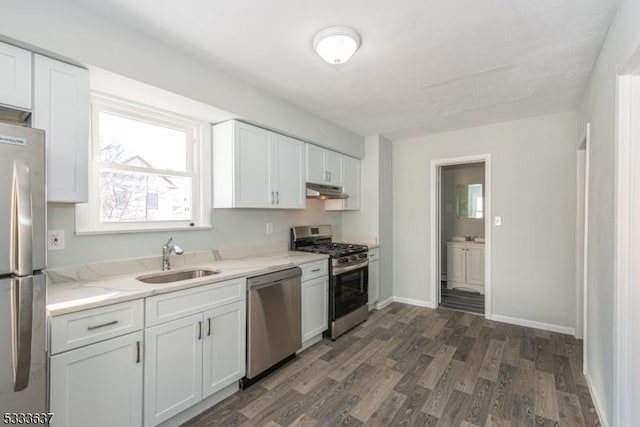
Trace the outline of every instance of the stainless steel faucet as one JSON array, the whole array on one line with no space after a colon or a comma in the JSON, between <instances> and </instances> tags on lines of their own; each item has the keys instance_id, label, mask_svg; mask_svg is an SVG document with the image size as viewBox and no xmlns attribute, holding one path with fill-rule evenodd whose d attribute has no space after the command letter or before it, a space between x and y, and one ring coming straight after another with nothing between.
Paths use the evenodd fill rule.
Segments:
<instances>
[{"instance_id":1,"label":"stainless steel faucet","mask_svg":"<svg viewBox=\"0 0 640 427\"><path fill-rule=\"evenodd\" d=\"M162 248L162 271L171 270L170 257L171 253L174 252L178 255L182 255L184 252L180 246L176 245L172 245L172 236Z\"/></svg>"}]
</instances>

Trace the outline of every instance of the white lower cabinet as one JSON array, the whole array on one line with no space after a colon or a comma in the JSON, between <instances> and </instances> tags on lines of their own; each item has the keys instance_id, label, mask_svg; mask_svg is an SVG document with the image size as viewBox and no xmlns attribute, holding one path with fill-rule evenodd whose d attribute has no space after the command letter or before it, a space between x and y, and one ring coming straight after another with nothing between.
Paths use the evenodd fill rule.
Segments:
<instances>
[{"instance_id":1,"label":"white lower cabinet","mask_svg":"<svg viewBox=\"0 0 640 427\"><path fill-rule=\"evenodd\" d=\"M229 281L147 298L147 319L157 323L161 318L173 319L147 328L144 333L146 346L144 394L144 426L151 427L169 419L242 378L245 372L246 320L246 279L235 279ZM205 295L218 297L203 300ZM235 298L235 302L228 303L228 298ZM179 315L187 316L175 319ZM221 306L220 301L225 301Z\"/></svg>"},{"instance_id":2,"label":"white lower cabinet","mask_svg":"<svg viewBox=\"0 0 640 427\"><path fill-rule=\"evenodd\" d=\"M328 260L323 258L323 260L307 263L300 265L302 272L301 284L302 288L301 297L301 316L302 348L304 349L322 339L322 333L328 329L329 280L328 271L329 271Z\"/></svg>"},{"instance_id":3,"label":"white lower cabinet","mask_svg":"<svg viewBox=\"0 0 640 427\"><path fill-rule=\"evenodd\" d=\"M206 331L203 352L203 399L236 381L245 375L245 353L246 343L245 336L246 314L246 303L243 301L211 310L204 314Z\"/></svg>"},{"instance_id":4,"label":"white lower cabinet","mask_svg":"<svg viewBox=\"0 0 640 427\"><path fill-rule=\"evenodd\" d=\"M232 385L245 375L246 319L246 278L239 278L150 297L57 316L50 319L50 411L54 413L51 425L61 427L112 426L125 427L155 426L186 410L210 396L210 403L226 397ZM217 396L213 395L227 388Z\"/></svg>"},{"instance_id":5,"label":"white lower cabinet","mask_svg":"<svg viewBox=\"0 0 640 427\"><path fill-rule=\"evenodd\" d=\"M376 304L379 300L379 290L380 286L379 275L379 248L374 248L369 250L368 257L369 257L368 278L368 306L369 310L376 308Z\"/></svg>"},{"instance_id":6,"label":"white lower cabinet","mask_svg":"<svg viewBox=\"0 0 640 427\"><path fill-rule=\"evenodd\" d=\"M302 283L302 339L303 343L323 333L328 327L328 276L322 277L306 281Z\"/></svg>"},{"instance_id":7,"label":"white lower cabinet","mask_svg":"<svg viewBox=\"0 0 640 427\"><path fill-rule=\"evenodd\" d=\"M202 397L202 323L203 315L198 314L149 328L145 332L146 353L145 362L145 426L153 426L179 413L200 401Z\"/></svg>"},{"instance_id":8,"label":"white lower cabinet","mask_svg":"<svg viewBox=\"0 0 640 427\"><path fill-rule=\"evenodd\" d=\"M50 361L50 412L54 413L51 426L81 427L92 426L100 427L125 426L142 426L142 395L143 381L142 346L143 332L139 331L133 333L51 356Z\"/></svg>"},{"instance_id":9,"label":"white lower cabinet","mask_svg":"<svg viewBox=\"0 0 640 427\"><path fill-rule=\"evenodd\" d=\"M485 269L485 259L484 244L468 242L447 242L447 286L449 289L460 288L464 288L479 292L484 294Z\"/></svg>"}]
</instances>

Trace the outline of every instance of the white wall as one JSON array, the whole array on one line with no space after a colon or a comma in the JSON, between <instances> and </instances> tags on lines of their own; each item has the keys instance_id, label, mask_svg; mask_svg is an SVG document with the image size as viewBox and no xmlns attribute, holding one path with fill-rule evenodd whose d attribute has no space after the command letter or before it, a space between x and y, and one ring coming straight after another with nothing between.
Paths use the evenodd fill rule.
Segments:
<instances>
[{"instance_id":1,"label":"white wall","mask_svg":"<svg viewBox=\"0 0 640 427\"><path fill-rule=\"evenodd\" d=\"M393 296L394 264L394 255L393 217L394 213L393 206L393 155L392 142L380 136L379 143L379 195L380 199L379 208L379 233L380 255L380 301L384 301Z\"/></svg>"},{"instance_id":2,"label":"white wall","mask_svg":"<svg viewBox=\"0 0 640 427\"><path fill-rule=\"evenodd\" d=\"M561 113L432 135L393 143L393 170L394 296L433 304L430 300L430 217L430 164L431 160L490 153L492 169L491 208L493 215L503 216L503 226L492 229L492 310L494 314L570 328L574 326L575 264L575 210L576 118L574 113Z\"/></svg>"},{"instance_id":3,"label":"white wall","mask_svg":"<svg viewBox=\"0 0 640 427\"><path fill-rule=\"evenodd\" d=\"M162 245L173 235L174 242L188 252L215 248L223 249L277 244L286 245L289 240L289 228L295 225L322 224L333 224L335 234L341 233L341 216L339 212L325 212L321 200L307 200L307 210L220 209L213 209L212 218L214 230L203 230L103 235L88 235L78 236L74 235L75 223L75 209L73 205L53 203L48 204L48 213L49 229L63 229L65 233L65 249L60 251L48 251L48 267L148 256L160 256ZM266 235L266 222L273 222L273 234Z\"/></svg>"},{"instance_id":4,"label":"white wall","mask_svg":"<svg viewBox=\"0 0 640 427\"><path fill-rule=\"evenodd\" d=\"M363 138L348 130L322 119L279 98L250 86L211 66L179 52L127 27L108 20L91 9L69 0L5 0L0 3L0 15L2 19L0 30L0 39L83 65L98 67L193 99L229 112L234 116L360 158L364 152Z\"/></svg>"},{"instance_id":5,"label":"white wall","mask_svg":"<svg viewBox=\"0 0 640 427\"><path fill-rule=\"evenodd\" d=\"M640 43L640 2L636 0L622 0L592 73L588 86L581 100L578 115L579 129L583 129L587 122L591 122L591 139L589 197L589 238L587 300L587 321L586 350L588 379L591 384L594 397L606 424L613 425L614 387L613 343L614 335L614 246L615 196L616 80L616 74L628 61L630 56Z\"/></svg>"},{"instance_id":6,"label":"white wall","mask_svg":"<svg viewBox=\"0 0 640 427\"><path fill-rule=\"evenodd\" d=\"M453 236L474 236L485 237L484 227L485 223L484 219L470 218L458 218L457 211L457 185L482 184L484 193L485 170L484 163L472 163L468 164L446 166L442 168L442 209L441 216L442 220L441 239L441 275L446 274L447 268L447 253L446 248L447 242L451 240Z\"/></svg>"},{"instance_id":7,"label":"white wall","mask_svg":"<svg viewBox=\"0 0 640 427\"><path fill-rule=\"evenodd\" d=\"M393 249L392 220L393 216L392 205L392 143L379 135L365 137L365 156L361 163L361 210L343 212L342 227L344 239L349 241L349 237L359 237L369 241L377 241L380 247L380 291L379 300L383 301L391 297L393 293Z\"/></svg>"}]
</instances>

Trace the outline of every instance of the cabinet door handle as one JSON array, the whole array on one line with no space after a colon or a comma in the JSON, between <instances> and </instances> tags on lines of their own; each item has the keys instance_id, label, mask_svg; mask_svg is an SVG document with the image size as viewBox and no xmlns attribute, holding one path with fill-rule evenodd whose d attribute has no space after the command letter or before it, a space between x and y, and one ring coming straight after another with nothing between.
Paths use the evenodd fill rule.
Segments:
<instances>
[{"instance_id":1,"label":"cabinet door handle","mask_svg":"<svg viewBox=\"0 0 640 427\"><path fill-rule=\"evenodd\" d=\"M118 320L114 320L109 322L97 325L87 327L87 330L92 330L108 326L114 325L118 323Z\"/></svg>"},{"instance_id":2,"label":"cabinet door handle","mask_svg":"<svg viewBox=\"0 0 640 427\"><path fill-rule=\"evenodd\" d=\"M140 351L141 345L140 341L136 341L136 352L137 354L136 359L136 363L140 363L141 361L141 356Z\"/></svg>"},{"instance_id":3,"label":"cabinet door handle","mask_svg":"<svg viewBox=\"0 0 640 427\"><path fill-rule=\"evenodd\" d=\"M274 193L276 194L276 204L279 204L279 192Z\"/></svg>"},{"instance_id":4,"label":"cabinet door handle","mask_svg":"<svg viewBox=\"0 0 640 427\"><path fill-rule=\"evenodd\" d=\"M271 195L271 204L274 204L274 193L272 190Z\"/></svg>"},{"instance_id":5,"label":"cabinet door handle","mask_svg":"<svg viewBox=\"0 0 640 427\"><path fill-rule=\"evenodd\" d=\"M211 334L211 318L208 318L208 331L207 336L210 336Z\"/></svg>"},{"instance_id":6,"label":"cabinet door handle","mask_svg":"<svg viewBox=\"0 0 640 427\"><path fill-rule=\"evenodd\" d=\"M322 269L319 268L317 268L310 271L314 272L318 272Z\"/></svg>"},{"instance_id":7,"label":"cabinet door handle","mask_svg":"<svg viewBox=\"0 0 640 427\"><path fill-rule=\"evenodd\" d=\"M198 340L201 340L202 338L202 321L198 321Z\"/></svg>"},{"instance_id":8,"label":"cabinet door handle","mask_svg":"<svg viewBox=\"0 0 640 427\"><path fill-rule=\"evenodd\" d=\"M328 180L330 183L331 179L331 172L330 171L326 173L328 173Z\"/></svg>"}]
</instances>

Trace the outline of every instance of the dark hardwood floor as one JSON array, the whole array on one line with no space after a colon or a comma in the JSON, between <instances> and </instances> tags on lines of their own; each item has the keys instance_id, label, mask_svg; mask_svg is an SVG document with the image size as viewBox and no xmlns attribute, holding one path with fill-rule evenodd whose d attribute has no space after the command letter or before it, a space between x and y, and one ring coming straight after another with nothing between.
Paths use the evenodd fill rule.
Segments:
<instances>
[{"instance_id":1,"label":"dark hardwood floor","mask_svg":"<svg viewBox=\"0 0 640 427\"><path fill-rule=\"evenodd\" d=\"M184 426L282 426L297 425L446 426L596 426L600 425L582 373L582 343L571 336L496 322L471 314L440 309L435 310L394 303L384 309L373 313L368 321L333 342L325 340L305 351L283 368L249 388L239 392L188 422Z\"/></svg>"}]
</instances>

